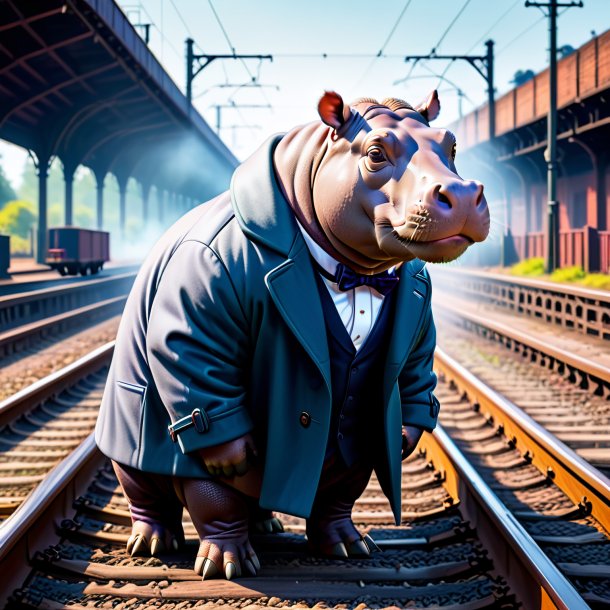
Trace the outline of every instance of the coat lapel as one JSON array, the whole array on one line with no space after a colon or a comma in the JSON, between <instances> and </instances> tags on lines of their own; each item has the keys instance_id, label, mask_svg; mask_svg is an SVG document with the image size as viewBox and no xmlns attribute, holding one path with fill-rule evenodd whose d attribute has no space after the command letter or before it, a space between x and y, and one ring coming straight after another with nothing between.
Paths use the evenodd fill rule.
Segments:
<instances>
[{"instance_id":1,"label":"coat lapel","mask_svg":"<svg viewBox=\"0 0 610 610\"><path fill-rule=\"evenodd\" d=\"M286 259L266 274L265 283L280 314L297 339L316 364L324 378L330 394L330 362L323 313L313 269L305 243L298 229L295 218L278 185L273 165L273 151L280 138L274 136L235 171L231 186L232 204L242 231L251 239L272 249Z\"/></svg>"},{"instance_id":2,"label":"coat lapel","mask_svg":"<svg viewBox=\"0 0 610 610\"><path fill-rule=\"evenodd\" d=\"M404 364L420 329L429 290L429 281L422 272L425 263L416 259L404 265L401 274L401 281L399 282L392 337L389 345L386 366L384 384L384 395L387 402L394 383Z\"/></svg>"},{"instance_id":3,"label":"coat lapel","mask_svg":"<svg viewBox=\"0 0 610 610\"><path fill-rule=\"evenodd\" d=\"M276 306L287 325L318 367L326 383L329 394L331 393L330 360L322 307L317 288L313 268L303 239L297 239L288 259L266 275L265 280L267 287Z\"/></svg>"}]
</instances>

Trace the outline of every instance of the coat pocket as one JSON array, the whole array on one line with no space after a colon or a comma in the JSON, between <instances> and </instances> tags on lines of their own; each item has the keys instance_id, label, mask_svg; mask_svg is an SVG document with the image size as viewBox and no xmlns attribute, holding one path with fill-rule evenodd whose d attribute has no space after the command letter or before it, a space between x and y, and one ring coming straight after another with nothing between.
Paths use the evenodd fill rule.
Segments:
<instances>
[{"instance_id":1,"label":"coat pocket","mask_svg":"<svg viewBox=\"0 0 610 610\"><path fill-rule=\"evenodd\" d=\"M146 387L122 381L116 381L117 386L123 390L129 392L129 394L125 394L125 392L119 392L117 396L120 396L119 400L124 399L130 402L135 401L139 399L140 407L144 402L146 394Z\"/></svg>"},{"instance_id":2,"label":"coat pocket","mask_svg":"<svg viewBox=\"0 0 610 610\"><path fill-rule=\"evenodd\" d=\"M147 390L146 386L131 383L117 380L115 390L115 400L122 414L123 420L128 422L134 436L134 441L139 445L141 437L142 419L146 400Z\"/></svg>"}]
</instances>

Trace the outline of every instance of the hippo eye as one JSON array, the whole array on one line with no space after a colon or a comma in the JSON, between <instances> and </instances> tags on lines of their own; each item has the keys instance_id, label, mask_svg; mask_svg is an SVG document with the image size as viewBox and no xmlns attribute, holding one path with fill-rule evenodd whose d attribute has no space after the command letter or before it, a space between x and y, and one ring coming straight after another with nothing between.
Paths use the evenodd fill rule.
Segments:
<instances>
[{"instance_id":1,"label":"hippo eye","mask_svg":"<svg viewBox=\"0 0 610 610\"><path fill-rule=\"evenodd\" d=\"M369 171L375 171L382 168L378 166L387 162L387 158L385 152L381 147L377 146L371 146L367 151L366 164Z\"/></svg>"}]
</instances>

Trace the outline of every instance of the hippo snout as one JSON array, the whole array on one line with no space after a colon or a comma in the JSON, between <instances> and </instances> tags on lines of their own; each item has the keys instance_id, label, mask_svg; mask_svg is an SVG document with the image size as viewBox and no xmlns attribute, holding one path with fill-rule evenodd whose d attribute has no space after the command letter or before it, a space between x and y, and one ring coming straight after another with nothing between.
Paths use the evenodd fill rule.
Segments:
<instances>
[{"instance_id":1,"label":"hippo snout","mask_svg":"<svg viewBox=\"0 0 610 610\"><path fill-rule=\"evenodd\" d=\"M484 187L480 182L472 180L454 180L443 183L436 183L429 186L423 197L423 203L436 229L436 239L441 239L446 231L448 236L459 234L467 238L471 243L485 241L489 231L489 212L484 194Z\"/></svg>"},{"instance_id":2,"label":"hippo snout","mask_svg":"<svg viewBox=\"0 0 610 610\"><path fill-rule=\"evenodd\" d=\"M478 208L484 201L483 192L484 188L482 184L476 181L456 181L458 180L443 184L434 184L427 192L425 196L425 201L431 205L435 205L442 209L455 209L461 206L467 209L471 207Z\"/></svg>"}]
</instances>

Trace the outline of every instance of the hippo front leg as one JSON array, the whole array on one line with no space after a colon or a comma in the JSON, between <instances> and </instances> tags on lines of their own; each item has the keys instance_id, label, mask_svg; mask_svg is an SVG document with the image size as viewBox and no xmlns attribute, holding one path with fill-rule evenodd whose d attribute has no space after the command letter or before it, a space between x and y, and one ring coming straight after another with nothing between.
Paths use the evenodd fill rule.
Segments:
<instances>
[{"instance_id":1,"label":"hippo front leg","mask_svg":"<svg viewBox=\"0 0 610 610\"><path fill-rule=\"evenodd\" d=\"M355 502L365 490L373 470L372 465L360 461L348 468L339 455L332 455L325 464L311 514L307 521L306 529L308 542L313 551L329 557L367 557L371 552L366 542L352 522L351 515Z\"/></svg>"},{"instance_id":2,"label":"hippo front leg","mask_svg":"<svg viewBox=\"0 0 610 610\"><path fill-rule=\"evenodd\" d=\"M112 461L112 465L124 495L128 501L132 522L132 530L125 549L133 556L156 556L164 552L177 550L184 541L182 522L183 506L175 492L173 477L144 472Z\"/></svg>"},{"instance_id":3,"label":"hippo front leg","mask_svg":"<svg viewBox=\"0 0 610 610\"><path fill-rule=\"evenodd\" d=\"M181 494L200 539L200 544L195 563L194 569L204 580L224 576L229 580L242 575L243 571L255 576L260 568L260 563L250 543L248 534L249 514L246 498L228 485L212 479L180 479Z\"/></svg>"},{"instance_id":4,"label":"hippo front leg","mask_svg":"<svg viewBox=\"0 0 610 610\"><path fill-rule=\"evenodd\" d=\"M261 566L249 540L249 517L248 502L252 502L260 496L261 480L260 468L252 465L257 453L252 437L248 434L228 442L200 449L199 455L213 479L180 479L181 495L201 541L195 564L195 571L203 576L204 580L224 575L228 580L242 575L242 571L255 575Z\"/></svg>"}]
</instances>

